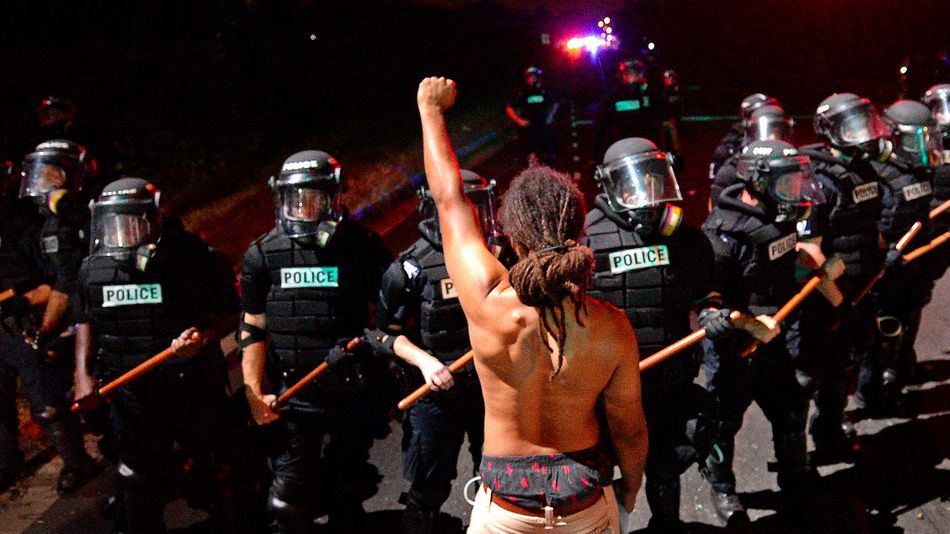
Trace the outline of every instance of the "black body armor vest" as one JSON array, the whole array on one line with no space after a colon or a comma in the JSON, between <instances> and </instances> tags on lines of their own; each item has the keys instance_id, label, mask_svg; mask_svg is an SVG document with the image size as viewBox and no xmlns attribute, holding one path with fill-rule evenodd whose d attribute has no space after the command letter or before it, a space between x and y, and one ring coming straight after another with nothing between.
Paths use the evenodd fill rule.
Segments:
<instances>
[{"instance_id":1,"label":"black body armor vest","mask_svg":"<svg viewBox=\"0 0 950 534\"><path fill-rule=\"evenodd\" d=\"M916 172L902 168L892 163L884 163L872 162L872 168L879 174L884 191L882 199L883 207L878 227L886 240L890 243L898 241L910 228L914 222L927 220L933 198L931 180L921 171Z\"/></svg>"}]
</instances>

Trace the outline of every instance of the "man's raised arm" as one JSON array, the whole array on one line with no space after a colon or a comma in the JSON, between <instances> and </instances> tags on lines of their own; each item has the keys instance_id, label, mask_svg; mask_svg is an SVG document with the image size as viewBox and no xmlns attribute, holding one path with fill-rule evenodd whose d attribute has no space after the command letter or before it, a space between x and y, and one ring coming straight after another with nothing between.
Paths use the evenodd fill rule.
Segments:
<instances>
[{"instance_id":1,"label":"man's raised arm","mask_svg":"<svg viewBox=\"0 0 950 534\"><path fill-rule=\"evenodd\" d=\"M422 124L425 170L430 190L438 212L447 268L454 283L463 307L477 305L496 287L507 278L507 272L502 265L488 250L472 206L465 196L457 161L452 149L445 126L444 113L454 103L456 92L454 81L443 78L429 77L420 82L417 99Z\"/></svg>"}]
</instances>

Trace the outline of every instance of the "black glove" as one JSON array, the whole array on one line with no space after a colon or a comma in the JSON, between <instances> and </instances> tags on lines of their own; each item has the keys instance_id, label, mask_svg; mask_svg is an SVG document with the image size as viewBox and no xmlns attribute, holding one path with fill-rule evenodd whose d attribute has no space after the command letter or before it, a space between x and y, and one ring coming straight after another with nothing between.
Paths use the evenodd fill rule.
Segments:
<instances>
[{"instance_id":1,"label":"black glove","mask_svg":"<svg viewBox=\"0 0 950 534\"><path fill-rule=\"evenodd\" d=\"M884 264L886 269L892 269L903 265L903 253L897 249L895 245L891 245L885 256L885 260Z\"/></svg>"},{"instance_id":2,"label":"black glove","mask_svg":"<svg viewBox=\"0 0 950 534\"><path fill-rule=\"evenodd\" d=\"M729 333L738 329L733 324L729 318L731 310L723 308L723 309L704 308L699 314L698 318L700 326L705 330L708 338L713 341L717 341Z\"/></svg>"},{"instance_id":3,"label":"black glove","mask_svg":"<svg viewBox=\"0 0 950 534\"><path fill-rule=\"evenodd\" d=\"M29 301L24 295L16 295L0 303L0 318L6 318L11 317L20 318L27 314L30 308Z\"/></svg>"},{"instance_id":4,"label":"black glove","mask_svg":"<svg viewBox=\"0 0 950 534\"><path fill-rule=\"evenodd\" d=\"M372 329L366 328L364 331L364 337L366 341L370 346L375 354L386 356L394 356L394 345L395 341L398 336L393 334L389 334L379 329Z\"/></svg>"},{"instance_id":5,"label":"black glove","mask_svg":"<svg viewBox=\"0 0 950 534\"><path fill-rule=\"evenodd\" d=\"M342 338L337 341L335 346L331 349L325 359L325 362L332 367L347 360L351 359L357 356L357 350L351 351L346 348L346 347L352 338Z\"/></svg>"}]
</instances>

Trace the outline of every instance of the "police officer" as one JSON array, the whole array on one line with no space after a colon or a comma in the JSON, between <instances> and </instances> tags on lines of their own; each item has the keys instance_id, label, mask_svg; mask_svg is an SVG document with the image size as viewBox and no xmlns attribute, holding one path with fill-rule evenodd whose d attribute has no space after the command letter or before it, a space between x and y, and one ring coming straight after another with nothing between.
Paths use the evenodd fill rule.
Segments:
<instances>
[{"instance_id":1,"label":"police officer","mask_svg":"<svg viewBox=\"0 0 950 534\"><path fill-rule=\"evenodd\" d=\"M759 404L771 424L776 457L778 461L778 483L783 490L797 493L814 473L807 467L804 422L808 407L807 400L797 382L784 335L779 336L771 316L796 292L795 269L798 238L796 224L804 214L802 208L822 199L808 158L800 155L790 144L780 141L757 141L746 146L738 164L739 183L725 189L703 226L715 253L715 274L722 296L718 299L709 299L698 318L708 335L704 343L707 388L719 402L720 420L713 450L707 459L704 475L710 483L715 507L719 516L731 526L749 520L736 494L736 479L732 469L735 436L741 427L744 413L753 400ZM741 356L753 338L727 319L731 309L758 316L750 329L762 343L751 358ZM812 263L823 264L823 258L814 257ZM774 328L761 331L762 325Z\"/></svg>"},{"instance_id":2,"label":"police officer","mask_svg":"<svg viewBox=\"0 0 950 534\"><path fill-rule=\"evenodd\" d=\"M0 187L0 291L13 291L0 304L0 488L5 488L15 481L23 464L23 456L18 448L19 420L16 406L18 378L29 401L32 418L42 427L65 463L57 483L57 490L61 495L74 491L96 471L96 464L86 453L75 416L69 411L65 394L71 385L67 372L45 353L30 345L24 337L24 331L34 331L41 322L44 308L51 295L50 279L32 259L30 221L38 217L34 207L18 202L11 174L5 172Z\"/></svg>"},{"instance_id":3,"label":"police officer","mask_svg":"<svg viewBox=\"0 0 950 534\"><path fill-rule=\"evenodd\" d=\"M245 254L241 279L243 318L241 329L242 363L248 399L255 420L260 424L274 422L279 416L273 409L274 395L288 388L330 356L344 361L314 383L304 394L293 399L271 430L271 467L274 477L267 504L281 528L290 532L303 532L316 516L329 510L331 523L345 533L357 528L363 514L361 502L375 492L378 474L367 462L374 437L383 437L388 430L385 410L379 407L387 383L378 364L363 355L345 355L339 352L340 340L361 335L370 322L370 305L376 301L382 275L393 260L378 236L349 219L340 201L341 167L327 152L308 150L293 155L283 163L279 176L271 179L277 214L277 226L253 242ZM322 445L327 435L330 441L324 451ZM325 455L324 465L320 465L321 452Z\"/></svg>"},{"instance_id":4,"label":"police officer","mask_svg":"<svg viewBox=\"0 0 950 534\"><path fill-rule=\"evenodd\" d=\"M544 86L541 69L535 66L530 66L523 72L524 84L523 88L513 100L508 103L505 112L518 128L519 143L526 155L534 154L544 163L554 165L556 158L556 135L553 127L556 114L559 108L559 102Z\"/></svg>"},{"instance_id":5,"label":"police officer","mask_svg":"<svg viewBox=\"0 0 950 534\"><path fill-rule=\"evenodd\" d=\"M745 121L744 133L740 148L745 146L754 141L762 141L777 140L790 142L793 122L779 105L763 104L753 111ZM716 202L722 190L738 182L737 173L737 160L740 154L736 154L722 163L714 177L710 192L710 209Z\"/></svg>"},{"instance_id":6,"label":"police officer","mask_svg":"<svg viewBox=\"0 0 950 534\"><path fill-rule=\"evenodd\" d=\"M939 84L930 88L922 98L922 102L930 108L933 117L941 134L943 149L942 165L933 172L933 197L932 208L950 199L950 84ZM935 280L941 278L950 264L950 247L945 245L929 253L925 261L932 266L932 276ZM945 211L933 220L935 236L950 230L950 211Z\"/></svg>"},{"instance_id":7,"label":"police officer","mask_svg":"<svg viewBox=\"0 0 950 534\"><path fill-rule=\"evenodd\" d=\"M739 120L731 125L729 131L720 142L714 152L710 166L709 176L710 180L714 180L720 168L727 160L740 153L743 146L747 143L746 138L747 123L752 113L761 106L768 105L779 105L778 100L761 93L755 93L748 96L741 101L739 109ZM710 206L710 210L715 204L714 202Z\"/></svg>"},{"instance_id":8,"label":"police officer","mask_svg":"<svg viewBox=\"0 0 950 534\"><path fill-rule=\"evenodd\" d=\"M452 482L457 476L456 467L463 440L467 434L474 465L479 465L484 431L484 405L478 380L473 365L466 366L453 376L446 367L471 349L466 320L445 265L440 227L434 204L426 187L420 190L420 211L426 216L418 225L422 237L400 255L384 274L377 309L377 323L391 336L406 335L397 341L394 353L407 363L418 368L425 382L437 392L417 402L410 410L404 422L404 446L403 457L404 475L410 482L402 531L407 534L424 534L434 532L439 509L449 497ZM494 185L472 171L462 170L461 174L467 196L477 211L487 240L494 238L493 196Z\"/></svg>"},{"instance_id":9,"label":"police officer","mask_svg":"<svg viewBox=\"0 0 950 534\"><path fill-rule=\"evenodd\" d=\"M89 200L93 199L104 186L124 173L129 173L122 144L113 139L107 139L85 127L86 122L80 120L79 109L69 97L51 95L42 100L38 108L40 131L43 139L52 139L67 140L85 147L94 157L86 155L87 165L96 169L88 177L84 187L90 195Z\"/></svg>"},{"instance_id":10,"label":"police officer","mask_svg":"<svg viewBox=\"0 0 950 534\"><path fill-rule=\"evenodd\" d=\"M700 229L682 225L682 210L671 203L682 199L669 157L646 138L627 138L614 143L607 151L596 175L603 192L596 197L594 207L588 214L586 244L594 253L595 265L590 296L609 302L625 312L635 330L640 357L645 358L690 333L689 312L714 290L709 267L713 262L712 248ZM644 374L642 395L650 433L650 447L646 467L646 493L651 511L650 528L661 533L683 528L679 518L680 476L692 463L703 460L708 453L715 422L712 399L700 386L692 384L700 366L696 351L676 356Z\"/></svg>"},{"instance_id":11,"label":"police officer","mask_svg":"<svg viewBox=\"0 0 950 534\"><path fill-rule=\"evenodd\" d=\"M882 207L882 195L878 177L869 162L882 157L880 146L888 133L877 110L868 100L849 93L831 95L819 104L814 119L815 130L824 143L803 147L800 151L811 158L827 201L817 207L815 216L806 223L803 233L807 235L820 234L822 251L828 258L838 255L845 264L844 275L836 281L847 304L852 303L883 265L884 256L877 224ZM849 460L854 447L854 428L843 415L860 356L866 351L874 329L873 314L868 300L837 307L830 306L825 299L814 295L802 304L799 322L790 334L798 381L815 401L816 408L808 426L816 447L813 457L818 462Z\"/></svg>"},{"instance_id":12,"label":"police officer","mask_svg":"<svg viewBox=\"0 0 950 534\"><path fill-rule=\"evenodd\" d=\"M190 499L193 506L208 508L217 529L243 532L248 524L238 518L243 511L235 498L236 490L228 468L235 436L226 413L226 380L223 357L217 340L237 326L237 300L231 271L222 257L172 219L162 216L159 191L147 180L127 177L109 184L91 206L92 218L91 249L79 272L82 317L77 328L75 386L78 399L94 393L96 376L107 382L170 346L175 351L175 357L111 395L112 418L118 442L118 480L128 532L163 532L162 513L171 485L184 470L182 455L188 458L188 475L200 480L204 492Z\"/></svg>"},{"instance_id":13,"label":"police officer","mask_svg":"<svg viewBox=\"0 0 950 534\"><path fill-rule=\"evenodd\" d=\"M670 146L661 147L675 157L679 152L678 135L668 133L669 129L675 127L669 120L673 117L661 87L649 83L646 63L640 59L626 59L620 62L617 73L620 83L600 101L597 120L600 148L604 151L615 142L622 139L633 137L652 139L669 139Z\"/></svg>"},{"instance_id":14,"label":"police officer","mask_svg":"<svg viewBox=\"0 0 950 534\"><path fill-rule=\"evenodd\" d=\"M929 211L933 202L932 185L932 170L938 166L942 155L939 133L927 107L916 101L900 100L885 110L884 117L891 134L893 153L884 163L871 162L883 185L883 207L878 227L888 246L885 276L875 285L871 295L877 326L875 343L862 361L856 399L859 405L873 413L891 410L903 411L906 407L900 397L901 390L916 361L913 345L916 338L922 308L929 301L933 283L926 263L903 265L903 254L896 250L896 244L917 220L923 222L926 229L903 252L908 252L929 239Z\"/></svg>"}]
</instances>

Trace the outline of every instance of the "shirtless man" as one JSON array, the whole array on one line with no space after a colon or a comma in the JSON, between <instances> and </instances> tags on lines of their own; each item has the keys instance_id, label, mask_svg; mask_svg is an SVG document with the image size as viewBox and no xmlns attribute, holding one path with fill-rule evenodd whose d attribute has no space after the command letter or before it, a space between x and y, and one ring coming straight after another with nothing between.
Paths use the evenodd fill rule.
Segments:
<instances>
[{"instance_id":1,"label":"shirtless man","mask_svg":"<svg viewBox=\"0 0 950 534\"><path fill-rule=\"evenodd\" d=\"M446 133L443 113L455 102L455 82L442 78L426 78L420 85L417 97L423 129L425 169L442 226L446 264L466 316L485 403L485 437L480 472L484 483L477 496L468 533L541 532L547 528L560 532L619 533L618 516L610 485L612 466L600 444L601 427L595 407L602 401L611 446L622 475L621 497L627 511L632 513L647 453L647 433L641 404L637 348L634 333L625 315L613 307L587 297L585 290L592 266L591 252L575 242L583 230L585 211L581 195L569 178L546 167L531 167L514 179L501 207L501 219L520 259L509 272L487 249L470 202L465 197L457 163Z\"/></svg>"}]
</instances>

